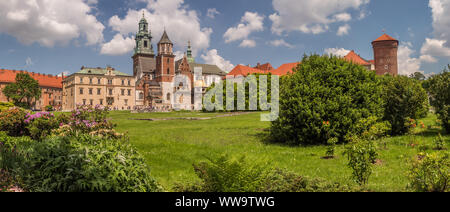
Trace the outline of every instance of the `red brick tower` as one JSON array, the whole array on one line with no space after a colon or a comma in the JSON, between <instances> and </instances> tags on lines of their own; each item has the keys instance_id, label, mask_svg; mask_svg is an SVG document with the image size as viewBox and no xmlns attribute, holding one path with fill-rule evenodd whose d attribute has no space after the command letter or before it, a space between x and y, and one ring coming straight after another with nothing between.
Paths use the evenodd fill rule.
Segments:
<instances>
[{"instance_id":1,"label":"red brick tower","mask_svg":"<svg viewBox=\"0 0 450 212\"><path fill-rule=\"evenodd\" d=\"M175 75L175 56L173 53L173 44L170 40L165 30L164 32L161 39L158 44L158 54L156 63L156 76L155 76L158 82L172 82L173 78Z\"/></svg>"},{"instance_id":2,"label":"red brick tower","mask_svg":"<svg viewBox=\"0 0 450 212\"><path fill-rule=\"evenodd\" d=\"M374 50L375 66L376 74L381 75L388 73L394 76L398 76L398 60L397 58L399 41L386 34L384 34L380 37L371 43Z\"/></svg>"}]
</instances>

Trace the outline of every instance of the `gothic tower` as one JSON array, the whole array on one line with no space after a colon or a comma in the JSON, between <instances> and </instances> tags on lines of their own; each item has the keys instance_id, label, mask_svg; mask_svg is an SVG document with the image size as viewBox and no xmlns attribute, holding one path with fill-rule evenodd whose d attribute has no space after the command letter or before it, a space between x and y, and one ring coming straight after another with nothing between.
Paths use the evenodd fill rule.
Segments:
<instances>
[{"instance_id":1,"label":"gothic tower","mask_svg":"<svg viewBox=\"0 0 450 212\"><path fill-rule=\"evenodd\" d=\"M157 77L158 82L171 82L175 74L175 56L173 53L173 44L170 40L165 30L158 44L158 48L157 65L156 63L157 68L156 79Z\"/></svg>"},{"instance_id":2,"label":"gothic tower","mask_svg":"<svg viewBox=\"0 0 450 212\"><path fill-rule=\"evenodd\" d=\"M192 54L191 43L189 40L188 44L187 55L187 59L189 63L195 63L195 59Z\"/></svg>"},{"instance_id":3,"label":"gothic tower","mask_svg":"<svg viewBox=\"0 0 450 212\"><path fill-rule=\"evenodd\" d=\"M151 32L149 28L149 25L143 14L143 16L139 23L139 28L135 38L136 42L136 46L134 50L133 61L133 73L136 78L139 79L143 78L144 75L150 75L155 72L156 65L155 56L152 44L152 39Z\"/></svg>"},{"instance_id":4,"label":"gothic tower","mask_svg":"<svg viewBox=\"0 0 450 212\"><path fill-rule=\"evenodd\" d=\"M397 77L398 73L398 58L397 60L398 53L398 49L399 41L384 33L383 35L371 43L373 47L374 53L375 65L376 75L383 75L387 73Z\"/></svg>"}]
</instances>

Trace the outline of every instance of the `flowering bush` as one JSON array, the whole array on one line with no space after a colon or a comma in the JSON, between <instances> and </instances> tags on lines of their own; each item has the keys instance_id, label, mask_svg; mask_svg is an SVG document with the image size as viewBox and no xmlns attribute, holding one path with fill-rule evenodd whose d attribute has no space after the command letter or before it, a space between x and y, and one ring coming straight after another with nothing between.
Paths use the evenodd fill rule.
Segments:
<instances>
[{"instance_id":1,"label":"flowering bush","mask_svg":"<svg viewBox=\"0 0 450 212\"><path fill-rule=\"evenodd\" d=\"M57 129L59 126L58 121L55 117L53 113L45 112L39 112L35 114L33 114L27 113L25 123L28 124L27 128L30 134L30 138L37 140L41 140L51 134L52 130Z\"/></svg>"},{"instance_id":2,"label":"flowering bush","mask_svg":"<svg viewBox=\"0 0 450 212\"><path fill-rule=\"evenodd\" d=\"M29 134L26 128L27 124L25 122L27 111L21 108L11 108L11 109L4 111L0 112L0 131L4 131L10 136L21 136Z\"/></svg>"},{"instance_id":3,"label":"flowering bush","mask_svg":"<svg viewBox=\"0 0 450 212\"><path fill-rule=\"evenodd\" d=\"M113 133L109 135L113 135L117 134L112 129L116 126L106 118L110 108L99 105L94 107L86 105L79 105L76 110L74 110L70 116L61 115L59 118L60 123L59 124L60 128L54 131L55 134L58 135L66 136L82 134L91 134L96 135L92 132L98 132L101 130L105 130ZM99 134L104 134L104 132Z\"/></svg>"}]
</instances>

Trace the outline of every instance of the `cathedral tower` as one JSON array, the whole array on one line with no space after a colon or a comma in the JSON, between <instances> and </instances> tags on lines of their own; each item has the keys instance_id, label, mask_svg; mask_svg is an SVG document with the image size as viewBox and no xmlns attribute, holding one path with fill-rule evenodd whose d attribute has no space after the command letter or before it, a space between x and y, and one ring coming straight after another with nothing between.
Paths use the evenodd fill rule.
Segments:
<instances>
[{"instance_id":1,"label":"cathedral tower","mask_svg":"<svg viewBox=\"0 0 450 212\"><path fill-rule=\"evenodd\" d=\"M158 44L158 52L156 68L157 70L156 77L159 82L171 82L173 78L175 75L175 56L173 53L173 44L170 40L166 32L165 30Z\"/></svg>"},{"instance_id":2,"label":"cathedral tower","mask_svg":"<svg viewBox=\"0 0 450 212\"><path fill-rule=\"evenodd\" d=\"M373 47L374 53L375 65L376 75L383 75L387 73L397 77L398 73L398 49L399 41L384 33L383 35L371 43Z\"/></svg>"},{"instance_id":3,"label":"cathedral tower","mask_svg":"<svg viewBox=\"0 0 450 212\"><path fill-rule=\"evenodd\" d=\"M155 71L155 64L156 66L155 56L152 44L152 38L148 23L143 14L143 16L139 23L139 28L135 38L136 42L136 46L134 50L133 61L133 70L134 76L138 79L143 78L144 75L149 74Z\"/></svg>"}]
</instances>

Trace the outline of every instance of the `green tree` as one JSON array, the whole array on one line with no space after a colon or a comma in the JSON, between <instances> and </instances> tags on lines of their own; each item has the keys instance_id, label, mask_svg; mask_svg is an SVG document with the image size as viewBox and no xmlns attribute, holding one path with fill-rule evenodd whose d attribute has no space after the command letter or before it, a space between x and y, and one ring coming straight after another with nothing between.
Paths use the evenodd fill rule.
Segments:
<instances>
[{"instance_id":1,"label":"green tree","mask_svg":"<svg viewBox=\"0 0 450 212\"><path fill-rule=\"evenodd\" d=\"M335 137L341 142L348 142L346 138L352 135L359 135L367 130L369 126L358 125L359 121L373 116L378 121L382 119L383 114L382 85L380 80L374 72L368 71L362 66L354 64L337 57L313 55L304 57L300 66L295 70L293 75L283 78L280 87L280 117L272 123L270 131L272 141L298 145L319 144L326 144L329 139Z\"/></svg>"},{"instance_id":2,"label":"green tree","mask_svg":"<svg viewBox=\"0 0 450 212\"><path fill-rule=\"evenodd\" d=\"M385 89L383 97L385 100L385 111L384 120L389 121L391 125L391 135L401 135L407 133L410 128L405 124L408 120L422 118L426 117L429 109L428 97L426 92L419 81L403 76L398 76L394 77L387 75L382 77L385 85Z\"/></svg>"},{"instance_id":3,"label":"green tree","mask_svg":"<svg viewBox=\"0 0 450 212\"><path fill-rule=\"evenodd\" d=\"M25 108L29 108L32 106L35 99L39 99L41 96L41 92L38 81L32 78L29 74L20 73L16 75L15 82L8 85L3 89L3 94L7 97L8 101L12 100L14 104Z\"/></svg>"},{"instance_id":4,"label":"green tree","mask_svg":"<svg viewBox=\"0 0 450 212\"><path fill-rule=\"evenodd\" d=\"M426 77L423 73L419 72L416 72L412 74L408 77L421 81L422 81L426 79Z\"/></svg>"},{"instance_id":5,"label":"green tree","mask_svg":"<svg viewBox=\"0 0 450 212\"><path fill-rule=\"evenodd\" d=\"M424 86L427 90L430 96L430 101L435 110L442 122L442 124L447 133L450 133L450 64L441 74L435 75L429 79L424 83Z\"/></svg>"}]
</instances>

